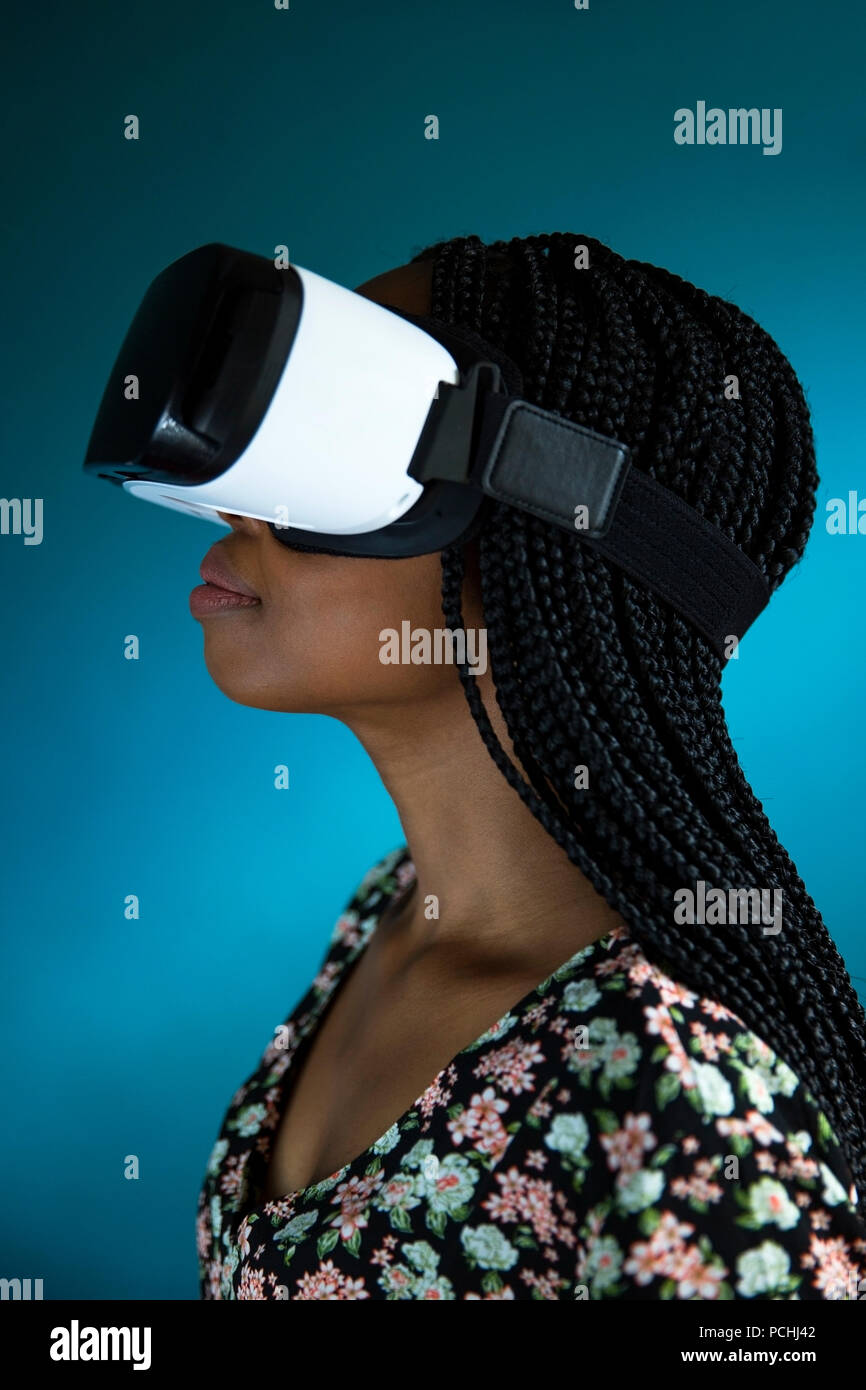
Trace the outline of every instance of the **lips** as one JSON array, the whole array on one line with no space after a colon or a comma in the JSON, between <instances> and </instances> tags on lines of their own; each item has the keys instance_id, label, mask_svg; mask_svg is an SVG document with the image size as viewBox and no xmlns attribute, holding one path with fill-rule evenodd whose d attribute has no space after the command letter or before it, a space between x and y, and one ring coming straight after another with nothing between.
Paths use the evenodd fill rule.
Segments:
<instances>
[{"instance_id":1,"label":"lips","mask_svg":"<svg viewBox=\"0 0 866 1390\"><path fill-rule=\"evenodd\" d=\"M220 551L218 543L204 558L200 567L200 575L205 582L192 590L189 596L189 606L191 614L197 620L203 620L213 617L239 613L244 610L259 610L263 602L248 583L236 574Z\"/></svg>"},{"instance_id":2,"label":"lips","mask_svg":"<svg viewBox=\"0 0 866 1390\"><path fill-rule=\"evenodd\" d=\"M212 549L205 557L200 567L200 576L205 583L225 591L246 596L255 599L259 599L259 595L229 567L223 556Z\"/></svg>"}]
</instances>

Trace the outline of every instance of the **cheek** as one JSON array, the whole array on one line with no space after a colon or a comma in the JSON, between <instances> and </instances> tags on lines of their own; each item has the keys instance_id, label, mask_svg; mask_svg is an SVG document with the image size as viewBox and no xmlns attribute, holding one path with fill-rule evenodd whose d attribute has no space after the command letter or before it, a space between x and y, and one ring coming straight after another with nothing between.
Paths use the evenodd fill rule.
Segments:
<instances>
[{"instance_id":1,"label":"cheek","mask_svg":"<svg viewBox=\"0 0 866 1390\"><path fill-rule=\"evenodd\" d=\"M268 585L268 596L262 607L208 620L205 626L205 659L210 675L223 692L242 703L283 711L322 712L373 703L397 703L421 700L460 682L455 669L445 664L382 661L394 648L382 634L392 630L402 637L404 622L411 630L444 628L440 597L441 566L437 555L408 561L355 561L333 558L329 565L295 563L277 584ZM397 653L410 655L410 644L400 644Z\"/></svg>"},{"instance_id":2,"label":"cheek","mask_svg":"<svg viewBox=\"0 0 866 1390\"><path fill-rule=\"evenodd\" d=\"M442 685L442 667L382 660L394 649L388 634L402 632L406 623L410 630L444 626L439 597L439 561L425 568L424 579L433 583L414 584L399 562L361 562L359 567L345 569L338 584L289 591L274 617L273 650L279 651L285 675L301 671L306 694L315 696L322 706L418 698Z\"/></svg>"}]
</instances>

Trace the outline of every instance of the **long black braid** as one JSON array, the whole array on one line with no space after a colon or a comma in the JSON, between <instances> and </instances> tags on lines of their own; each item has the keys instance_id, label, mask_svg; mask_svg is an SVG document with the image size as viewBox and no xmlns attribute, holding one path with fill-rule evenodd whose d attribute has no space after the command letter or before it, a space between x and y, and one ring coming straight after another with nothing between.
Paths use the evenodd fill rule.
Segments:
<instances>
[{"instance_id":1,"label":"long black braid","mask_svg":"<svg viewBox=\"0 0 866 1390\"><path fill-rule=\"evenodd\" d=\"M512 763L493 731L471 671L459 668L469 705L492 759L547 831L625 921L646 952L692 988L722 1000L796 1071L828 1118L846 1153L866 1216L866 1016L823 920L740 768L721 707L721 660L709 643L664 603L567 532L502 504L493 503L479 542L482 600L496 698L528 783ZM465 326L512 357L523 372L525 398L628 444L635 465L680 495L750 556L774 591L801 555L811 526L818 480L809 411L790 363L763 329L736 307L651 264L625 259L588 235L556 233L491 243L469 234L427 247L412 260L433 260L432 315L446 323ZM673 894L701 879L716 888L781 888L784 916L779 934L764 934L759 925L675 925ZM449 629L462 629L463 546L442 551L442 608ZM737 376L741 399L725 399L725 377ZM575 768L588 768L588 787L575 787ZM589 268L575 268L575 252L587 247Z\"/></svg>"}]
</instances>

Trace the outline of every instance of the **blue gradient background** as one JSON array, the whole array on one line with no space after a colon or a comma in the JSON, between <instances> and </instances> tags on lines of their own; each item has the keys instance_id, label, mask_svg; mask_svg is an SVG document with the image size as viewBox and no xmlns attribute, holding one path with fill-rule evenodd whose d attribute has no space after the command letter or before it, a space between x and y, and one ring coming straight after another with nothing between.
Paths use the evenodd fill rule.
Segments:
<instances>
[{"instance_id":1,"label":"blue gradient background","mask_svg":"<svg viewBox=\"0 0 866 1390\"><path fill-rule=\"evenodd\" d=\"M474 231L486 240L560 229L593 234L626 255L658 263L739 304L773 334L800 374L813 414L822 480L817 521L805 558L753 629L724 675L725 708L744 767L856 977L866 976L860 915L864 538L825 534L825 499L865 485L862 457L863 152L861 11L835 3L594 3L586 14L551 0L444 0L432 9L295 0L287 13L263 3L151 3L142 7L48 4L4 16L3 439L0 496L45 498L43 545L0 536L3 595L3 1024L2 1276L43 1277L46 1297L196 1298L194 1222L198 1186L227 1101L316 970L334 920L368 865L402 839L397 816L367 756L344 727L322 717L285 717L235 706L210 683L186 600L204 552L223 532L205 523L138 503L82 474L81 461L107 372L144 289L166 263L213 239L268 255L285 242L294 260L351 287L404 260L430 241ZM672 112L697 103L784 108L784 149L676 147ZM274 764L291 766L291 791L273 790ZM141 660L122 659L124 634L140 635ZM123 1180L122 1158L140 1155L141 1181ZM124 896L140 895L141 920L124 920ZM128 112L142 120L137 144L122 138ZM423 118L439 114L440 141L423 139Z\"/></svg>"}]
</instances>

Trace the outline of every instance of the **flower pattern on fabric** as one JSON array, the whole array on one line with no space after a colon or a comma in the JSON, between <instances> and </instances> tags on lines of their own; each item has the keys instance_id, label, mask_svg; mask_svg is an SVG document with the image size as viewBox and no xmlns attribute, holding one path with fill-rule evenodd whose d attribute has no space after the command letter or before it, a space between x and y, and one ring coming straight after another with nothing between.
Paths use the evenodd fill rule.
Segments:
<instances>
[{"instance_id":1,"label":"flower pattern on fabric","mask_svg":"<svg viewBox=\"0 0 866 1390\"><path fill-rule=\"evenodd\" d=\"M855 1299L866 1293L866 1232L849 1166L826 1117L791 1068L725 1006L682 985L651 961L623 927L580 950L446 1065L405 1114L362 1154L323 1181L270 1201L263 1192L272 1144L300 1060L344 973L362 952L389 900L412 884L415 869L404 846L370 869L335 927L320 971L249 1079L235 1093L210 1157L199 1200L197 1238L202 1299L409 1300L550 1299Z\"/></svg>"}]
</instances>

